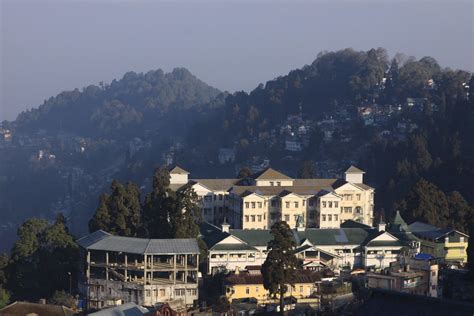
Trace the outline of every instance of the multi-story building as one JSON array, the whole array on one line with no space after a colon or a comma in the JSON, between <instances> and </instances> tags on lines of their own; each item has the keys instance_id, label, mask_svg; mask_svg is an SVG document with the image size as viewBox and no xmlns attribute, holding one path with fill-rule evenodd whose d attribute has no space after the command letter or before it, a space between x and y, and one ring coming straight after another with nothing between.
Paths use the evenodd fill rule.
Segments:
<instances>
[{"instance_id":1,"label":"multi-story building","mask_svg":"<svg viewBox=\"0 0 474 316\"><path fill-rule=\"evenodd\" d=\"M440 228L421 222L414 222L408 226L410 231L421 240L421 252L431 254L437 259L445 263L450 263L465 264L467 261L467 251L469 235L451 228Z\"/></svg>"},{"instance_id":2,"label":"multi-story building","mask_svg":"<svg viewBox=\"0 0 474 316\"><path fill-rule=\"evenodd\" d=\"M433 297L438 297L438 274L439 268L433 257L425 254L420 254L412 258L401 257L399 261L392 262L390 266L377 273L372 272L367 274L367 283L369 288L376 288L401 292L428 296Z\"/></svg>"},{"instance_id":3,"label":"multi-story building","mask_svg":"<svg viewBox=\"0 0 474 316\"><path fill-rule=\"evenodd\" d=\"M399 257L405 245L397 238L385 230L385 225L380 225L378 229L355 222L342 224L347 227L332 229L308 228L293 229L293 236L297 247L295 251L298 258L302 260L304 267L309 270L321 270L327 268L335 269L361 267L372 268L378 270L387 267ZM236 229L230 229L228 225L224 225L220 228L205 222L201 227L201 236L208 246L207 271L211 275L218 271L227 270L231 271L244 270L247 266L262 265L267 258L267 245L272 236L269 230L258 229L254 230Z\"/></svg>"},{"instance_id":4,"label":"multi-story building","mask_svg":"<svg viewBox=\"0 0 474 316\"><path fill-rule=\"evenodd\" d=\"M347 220L353 220L368 225L372 225L374 206L374 189L363 183L363 176L365 172L352 166L345 173L345 179L294 179L273 169L269 168L257 173L246 179L188 179L188 172L177 166L170 171L170 187L174 190L178 190L184 187L192 187L199 197L204 221L220 225L226 217L233 228L246 229L269 229L277 220L284 220L293 228L300 227L339 228L341 223Z\"/></svg>"},{"instance_id":5,"label":"multi-story building","mask_svg":"<svg viewBox=\"0 0 474 316\"><path fill-rule=\"evenodd\" d=\"M198 278L199 248L196 239L146 239L115 236L100 230L81 238L76 242L80 245L82 261L79 287L81 292L87 299L88 308L101 308L130 302L146 306L152 306L158 303L179 302L184 306L192 305L198 297Z\"/></svg>"}]
</instances>

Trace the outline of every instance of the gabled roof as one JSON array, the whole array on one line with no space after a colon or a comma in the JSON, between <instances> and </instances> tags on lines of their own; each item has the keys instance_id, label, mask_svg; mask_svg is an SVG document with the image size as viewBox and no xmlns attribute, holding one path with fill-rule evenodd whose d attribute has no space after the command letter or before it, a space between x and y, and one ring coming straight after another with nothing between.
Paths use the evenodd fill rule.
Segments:
<instances>
[{"instance_id":1,"label":"gabled roof","mask_svg":"<svg viewBox=\"0 0 474 316\"><path fill-rule=\"evenodd\" d=\"M50 316L71 316L75 314L73 310L67 307L59 305L45 304L32 303L28 302L16 301L0 309L0 315L4 316L15 315L27 315Z\"/></svg>"},{"instance_id":2,"label":"gabled roof","mask_svg":"<svg viewBox=\"0 0 474 316\"><path fill-rule=\"evenodd\" d=\"M397 209L394 219L393 219L389 230L395 232L395 231L402 232L406 232L410 231L407 224L403 218L401 216L399 211Z\"/></svg>"},{"instance_id":3,"label":"gabled roof","mask_svg":"<svg viewBox=\"0 0 474 316\"><path fill-rule=\"evenodd\" d=\"M203 222L200 226L200 236L209 248L211 248L218 243L226 238L230 236L230 234L225 232L222 232L222 230L216 226L212 224L207 222Z\"/></svg>"},{"instance_id":4,"label":"gabled roof","mask_svg":"<svg viewBox=\"0 0 474 316\"><path fill-rule=\"evenodd\" d=\"M451 228L439 228L429 224L417 221L409 225L409 230L413 232L416 235L423 238L431 239L435 240L444 237L453 233L459 234L465 237L470 237L466 234Z\"/></svg>"},{"instance_id":5,"label":"gabled roof","mask_svg":"<svg viewBox=\"0 0 474 316\"><path fill-rule=\"evenodd\" d=\"M372 229L372 227L368 225L352 220L346 220L339 226L342 228L357 228L368 229Z\"/></svg>"},{"instance_id":6,"label":"gabled roof","mask_svg":"<svg viewBox=\"0 0 474 316\"><path fill-rule=\"evenodd\" d=\"M132 302L130 302L119 306L108 308L89 314L87 315L92 316L141 316L149 314L149 310L136 304Z\"/></svg>"},{"instance_id":7,"label":"gabled roof","mask_svg":"<svg viewBox=\"0 0 474 316\"><path fill-rule=\"evenodd\" d=\"M347 173L365 173L364 171L352 165L344 172Z\"/></svg>"},{"instance_id":8,"label":"gabled roof","mask_svg":"<svg viewBox=\"0 0 474 316\"><path fill-rule=\"evenodd\" d=\"M266 247L269 241L273 238L269 230L247 230L235 229L231 229L230 234L234 236L243 241L249 245L253 247Z\"/></svg>"},{"instance_id":9,"label":"gabled roof","mask_svg":"<svg viewBox=\"0 0 474 316\"><path fill-rule=\"evenodd\" d=\"M115 236L99 230L99 233L95 232L78 240L77 243L82 247L89 250L94 250L129 253L140 254L199 254L199 248L196 239L149 239L119 236Z\"/></svg>"},{"instance_id":10,"label":"gabled roof","mask_svg":"<svg viewBox=\"0 0 474 316\"><path fill-rule=\"evenodd\" d=\"M309 228L302 232L297 232L301 242L305 239L307 239L313 244L317 246L324 245L360 245L366 240L369 235L369 230L358 228L351 228L329 229Z\"/></svg>"},{"instance_id":11,"label":"gabled roof","mask_svg":"<svg viewBox=\"0 0 474 316\"><path fill-rule=\"evenodd\" d=\"M239 196L243 198L251 195L256 195L263 198L264 197L260 194L259 193L248 190L245 191L239 195Z\"/></svg>"},{"instance_id":12,"label":"gabled roof","mask_svg":"<svg viewBox=\"0 0 474 316\"><path fill-rule=\"evenodd\" d=\"M290 190L282 190L284 191L280 192L279 197L285 197L289 195L295 195L299 197L300 197L302 196L298 194L294 192L293 192Z\"/></svg>"},{"instance_id":13,"label":"gabled roof","mask_svg":"<svg viewBox=\"0 0 474 316\"><path fill-rule=\"evenodd\" d=\"M190 173L178 166L176 166L170 170L169 173L172 174L188 174Z\"/></svg>"},{"instance_id":14,"label":"gabled roof","mask_svg":"<svg viewBox=\"0 0 474 316\"><path fill-rule=\"evenodd\" d=\"M260 172L253 174L252 177L253 178L257 180L291 180L293 179L269 167Z\"/></svg>"},{"instance_id":15,"label":"gabled roof","mask_svg":"<svg viewBox=\"0 0 474 316\"><path fill-rule=\"evenodd\" d=\"M193 179L192 181L200 184L211 190L218 191L227 191L230 189L239 182L239 179Z\"/></svg>"}]
</instances>

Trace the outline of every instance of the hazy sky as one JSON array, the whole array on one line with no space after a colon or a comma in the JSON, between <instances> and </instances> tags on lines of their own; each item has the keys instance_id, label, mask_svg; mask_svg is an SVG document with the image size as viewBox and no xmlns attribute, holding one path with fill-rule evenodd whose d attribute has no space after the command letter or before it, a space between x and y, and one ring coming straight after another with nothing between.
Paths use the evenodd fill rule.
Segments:
<instances>
[{"instance_id":1,"label":"hazy sky","mask_svg":"<svg viewBox=\"0 0 474 316\"><path fill-rule=\"evenodd\" d=\"M171 2L141 1L42 1L0 0L1 8L0 120L14 119L20 111L40 105L44 100L62 91L119 78L127 71L143 72L159 68L169 72L173 67L185 67L202 80L222 90L251 90L259 84L313 61L321 50L336 50L348 47L363 50L379 46L387 48L391 55L399 51L417 57L432 55L444 66L473 70L474 43L474 1L393 1L389 0L359 1L178 1Z\"/></svg>"}]
</instances>

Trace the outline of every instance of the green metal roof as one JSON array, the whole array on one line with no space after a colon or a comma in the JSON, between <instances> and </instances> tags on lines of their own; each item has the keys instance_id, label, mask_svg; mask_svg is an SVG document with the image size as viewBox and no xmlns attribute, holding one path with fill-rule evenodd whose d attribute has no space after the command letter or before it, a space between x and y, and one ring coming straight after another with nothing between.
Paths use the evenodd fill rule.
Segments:
<instances>
[{"instance_id":1,"label":"green metal roof","mask_svg":"<svg viewBox=\"0 0 474 316\"><path fill-rule=\"evenodd\" d=\"M320 245L360 245L366 240L369 235L369 230L364 229L360 228L351 228L329 229L313 229L309 228L302 232L297 232L300 240L307 239L313 244L317 246Z\"/></svg>"},{"instance_id":2,"label":"green metal roof","mask_svg":"<svg viewBox=\"0 0 474 316\"><path fill-rule=\"evenodd\" d=\"M269 241L273 239L273 237L270 232L270 230L230 230L230 234L245 242L251 246L256 247L261 247L265 246L266 247Z\"/></svg>"}]
</instances>

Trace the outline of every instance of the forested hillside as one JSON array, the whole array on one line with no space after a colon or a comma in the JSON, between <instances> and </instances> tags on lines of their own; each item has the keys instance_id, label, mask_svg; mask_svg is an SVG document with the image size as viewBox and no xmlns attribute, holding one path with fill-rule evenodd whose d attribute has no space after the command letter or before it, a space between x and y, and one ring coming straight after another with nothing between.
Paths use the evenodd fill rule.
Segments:
<instances>
[{"instance_id":1,"label":"forested hillside","mask_svg":"<svg viewBox=\"0 0 474 316\"><path fill-rule=\"evenodd\" d=\"M99 195L106 191L113 179L136 182L141 191L151 188L149 174L156 166L168 163L181 165L197 177L232 177L240 167L261 168L262 161L293 176L300 174L323 177L339 176L350 163L367 170L366 181L376 188L376 213L389 219L395 209L400 209L409 221L419 219L441 226L451 225L466 230L473 214L474 194L470 180L474 175L474 95L471 74L465 71L443 68L431 56L418 59L400 54L390 58L383 48L366 51L345 50L320 53L312 63L260 85L250 92L223 93L205 84L184 69L178 68L167 74L160 70L140 74L129 72L122 79L62 93L47 100L38 108L20 114L16 121L3 123L0 153L3 159L0 165L0 212L6 221L0 234L11 237L19 224L27 217L39 216L51 219L58 212L64 212L70 221L73 233L86 232L88 219L97 205ZM230 161L220 161L220 152L230 153ZM312 172L297 172L303 166Z\"/></svg>"},{"instance_id":2,"label":"forested hillside","mask_svg":"<svg viewBox=\"0 0 474 316\"><path fill-rule=\"evenodd\" d=\"M176 68L170 73L165 73L160 69L143 73L128 72L119 80L114 80L109 84L100 83L100 86L91 85L81 90L77 89L63 92L58 95L47 100L36 109L21 113L15 122L19 131L35 131L39 129L43 129L50 133L68 132L86 136L117 136L130 135L137 136L155 124L159 124L158 119L164 115L173 111L186 110L193 108L208 107L212 106L211 102L220 94L219 90L209 86L197 78L184 68Z\"/></svg>"}]
</instances>

